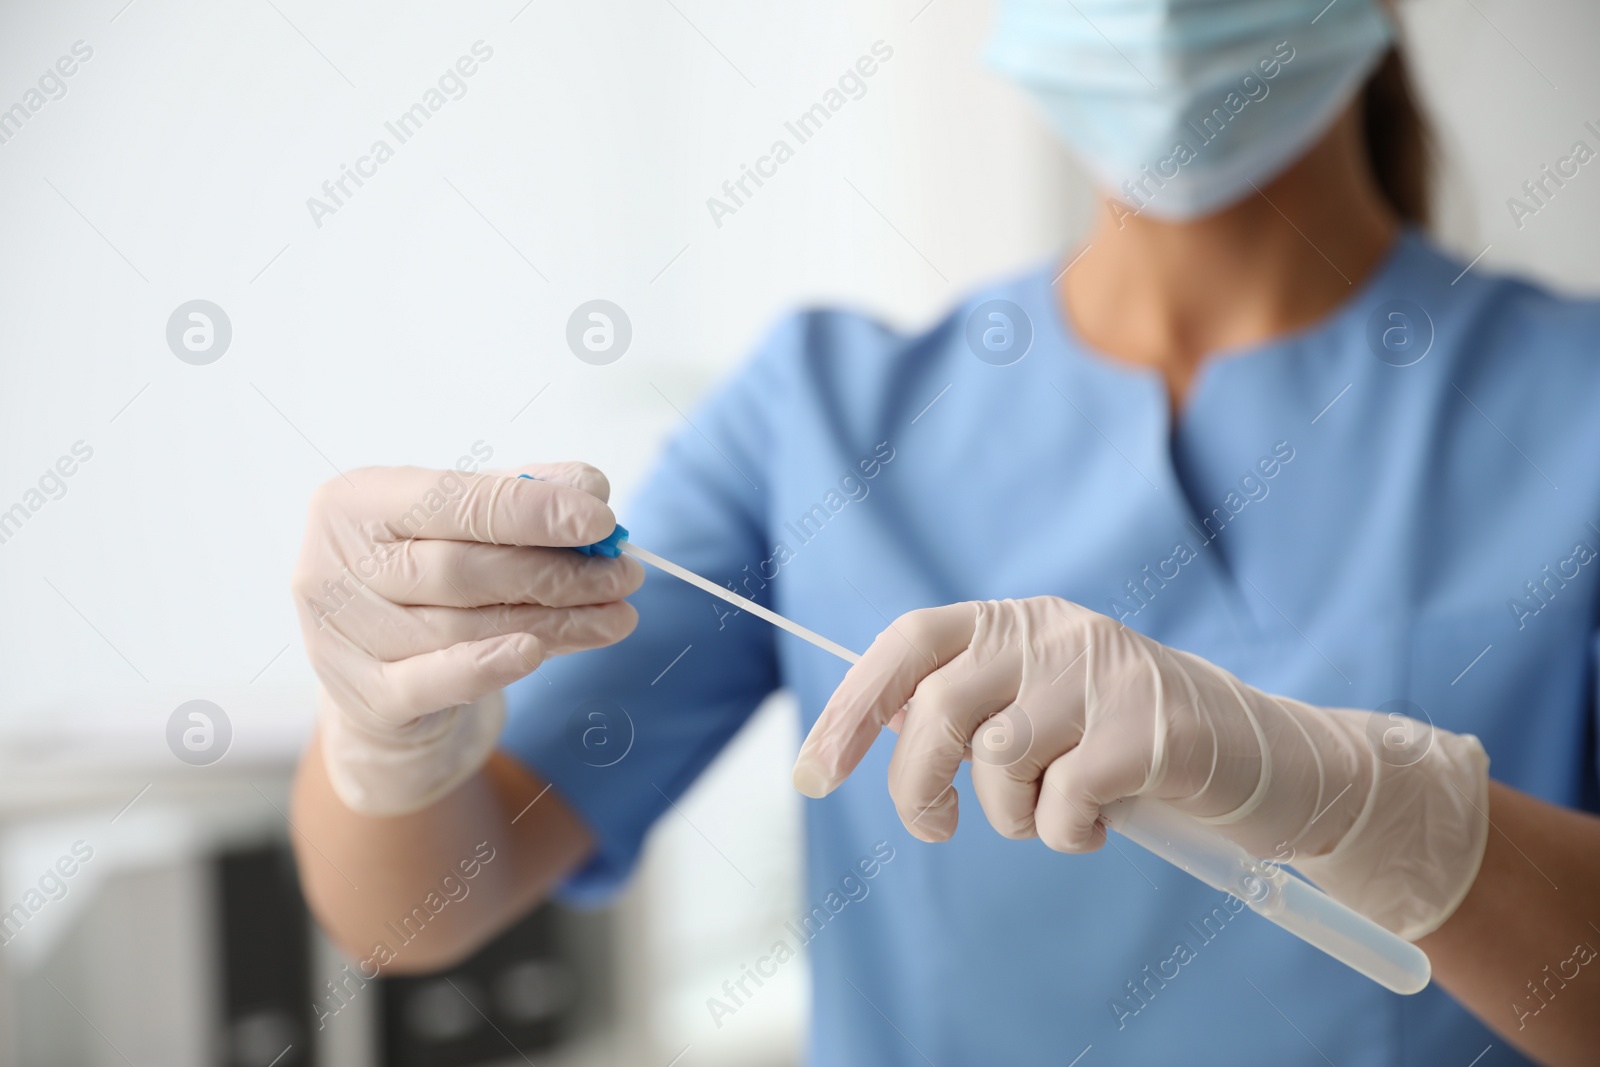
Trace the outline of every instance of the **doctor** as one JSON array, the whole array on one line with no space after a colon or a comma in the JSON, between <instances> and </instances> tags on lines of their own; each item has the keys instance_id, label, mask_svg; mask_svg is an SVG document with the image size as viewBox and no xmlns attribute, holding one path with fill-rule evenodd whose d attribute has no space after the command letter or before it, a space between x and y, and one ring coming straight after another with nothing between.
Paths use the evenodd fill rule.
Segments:
<instances>
[{"instance_id":1,"label":"doctor","mask_svg":"<svg viewBox=\"0 0 1600 1067\"><path fill-rule=\"evenodd\" d=\"M805 904L814 987L810 1063L1376 1064L1591 1064L1600 1045L1600 829L1595 679L1600 537L1600 308L1458 263L1427 242L1426 148L1389 17L1373 0L1008 0L988 56L1028 90L1106 192L1106 209L1086 242L1062 260L975 293L928 333L904 337L853 313L808 312L781 323L671 446L625 518L643 544L868 654L853 670L687 586L570 550L612 530L605 478L581 464L524 468L541 480L409 470L361 471L318 492L294 583L309 653L324 684L323 715L295 787L296 840L307 897L332 937L380 971L425 971L462 957L546 896L599 901L625 881L651 827L775 688L795 692L806 732L794 781L808 795ZM1429 952L1437 981L1416 997L1394 996L1103 831L1100 806L1135 793L1159 797L1282 863ZM493 849L472 890L402 945L387 928L483 841ZM760 984L704 990L711 1019L732 1028ZM838 887L871 871L871 893L838 908Z\"/></svg>"}]
</instances>

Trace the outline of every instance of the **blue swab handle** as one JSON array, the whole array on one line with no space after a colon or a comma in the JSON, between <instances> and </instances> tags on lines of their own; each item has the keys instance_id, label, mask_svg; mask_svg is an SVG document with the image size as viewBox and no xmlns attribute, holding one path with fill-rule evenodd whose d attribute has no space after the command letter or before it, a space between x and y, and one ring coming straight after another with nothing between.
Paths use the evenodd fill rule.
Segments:
<instances>
[{"instance_id":1,"label":"blue swab handle","mask_svg":"<svg viewBox=\"0 0 1600 1067\"><path fill-rule=\"evenodd\" d=\"M574 550L586 555L597 555L609 558L618 558L621 553L620 544L628 539L629 531L618 523L608 536L600 541L586 546L577 546ZM528 474L520 474L518 479L542 480Z\"/></svg>"}]
</instances>

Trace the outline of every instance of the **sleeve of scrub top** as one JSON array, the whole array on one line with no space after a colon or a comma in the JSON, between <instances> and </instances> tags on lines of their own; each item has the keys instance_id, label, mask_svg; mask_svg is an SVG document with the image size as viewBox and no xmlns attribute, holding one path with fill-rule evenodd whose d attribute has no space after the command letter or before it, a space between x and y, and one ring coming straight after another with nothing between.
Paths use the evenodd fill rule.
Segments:
<instances>
[{"instance_id":1,"label":"sleeve of scrub top","mask_svg":"<svg viewBox=\"0 0 1600 1067\"><path fill-rule=\"evenodd\" d=\"M629 875L650 826L690 784L778 684L773 627L671 576L647 567L645 585L630 599L640 615L636 631L618 645L553 659L507 690L509 716L500 747L544 778L587 824L596 841L596 852L559 892L572 902L601 901ZM782 356L799 342L792 323L777 330L760 355L695 413L667 448L652 475L618 518L641 546L725 585L769 554L764 505L773 405L786 395Z\"/></svg>"}]
</instances>

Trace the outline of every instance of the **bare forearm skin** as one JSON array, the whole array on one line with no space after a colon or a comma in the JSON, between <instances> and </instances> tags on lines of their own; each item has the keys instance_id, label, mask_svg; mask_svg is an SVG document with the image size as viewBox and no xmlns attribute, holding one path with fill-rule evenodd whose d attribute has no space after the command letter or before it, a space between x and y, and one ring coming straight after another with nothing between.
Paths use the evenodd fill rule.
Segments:
<instances>
[{"instance_id":1,"label":"bare forearm skin","mask_svg":"<svg viewBox=\"0 0 1600 1067\"><path fill-rule=\"evenodd\" d=\"M1440 929L1418 942L1433 961L1435 980L1502 1037L1530 1056L1555 1067L1595 1064L1600 1053L1600 818L1551 805L1492 781L1488 814L1492 824L1480 873L1462 905Z\"/></svg>"},{"instance_id":2,"label":"bare forearm skin","mask_svg":"<svg viewBox=\"0 0 1600 1067\"><path fill-rule=\"evenodd\" d=\"M304 756L293 788L291 815L293 843L305 897L324 931L351 958L369 965L365 974L427 972L461 961L538 902L592 851L588 830L552 790L509 757L497 752L482 771L430 808L407 816L374 818L348 809L332 790L315 738Z\"/></svg>"}]
</instances>

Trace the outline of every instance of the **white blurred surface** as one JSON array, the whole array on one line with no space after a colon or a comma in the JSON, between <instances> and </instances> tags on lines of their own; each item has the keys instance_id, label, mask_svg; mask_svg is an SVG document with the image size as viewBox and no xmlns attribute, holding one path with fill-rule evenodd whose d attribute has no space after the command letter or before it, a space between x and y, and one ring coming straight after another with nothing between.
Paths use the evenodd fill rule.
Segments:
<instances>
[{"instance_id":1,"label":"white blurred surface","mask_svg":"<svg viewBox=\"0 0 1600 1067\"><path fill-rule=\"evenodd\" d=\"M39 75L82 40L94 54L0 151L0 508L10 508L79 440L94 454L0 549L0 729L12 761L81 763L82 749L164 759L166 717L183 700L212 699L232 717L237 759L290 759L310 722L310 683L286 587L308 492L341 469L370 464L450 465L481 441L498 464L581 456L610 472L622 512L657 448L709 384L733 367L770 321L798 303L845 302L909 327L927 322L972 284L1047 257L1087 224L1088 190L1019 94L975 66L989 4L939 0L738 4L691 0L478 3L116 0L29 3L0 2L0 110L22 99ZM1580 292L1600 286L1600 162L1584 168L1546 209L1516 227L1505 200L1600 123L1599 8L1574 0L1414 0L1403 4L1445 159L1443 238L1458 250ZM665 1039L694 1039L709 995L787 915L784 889L752 895L704 849L694 829L669 821L655 843L645 883L666 931L649 954L666 989L656 1021ZM685 813L768 886L794 889L797 814L778 768L793 749L793 728L779 704L685 802ZM705 204L880 39L895 51L855 99L720 228ZM618 363L591 367L566 349L565 322L577 304L600 296L622 305L633 322L634 344ZM169 314L195 297L217 302L233 323L230 350L208 367L179 362L164 340ZM400 145L384 129L480 40L494 53L412 139ZM396 154L318 228L305 202L382 136ZM801 968L774 998L774 1034L793 1039L804 994Z\"/></svg>"}]
</instances>

